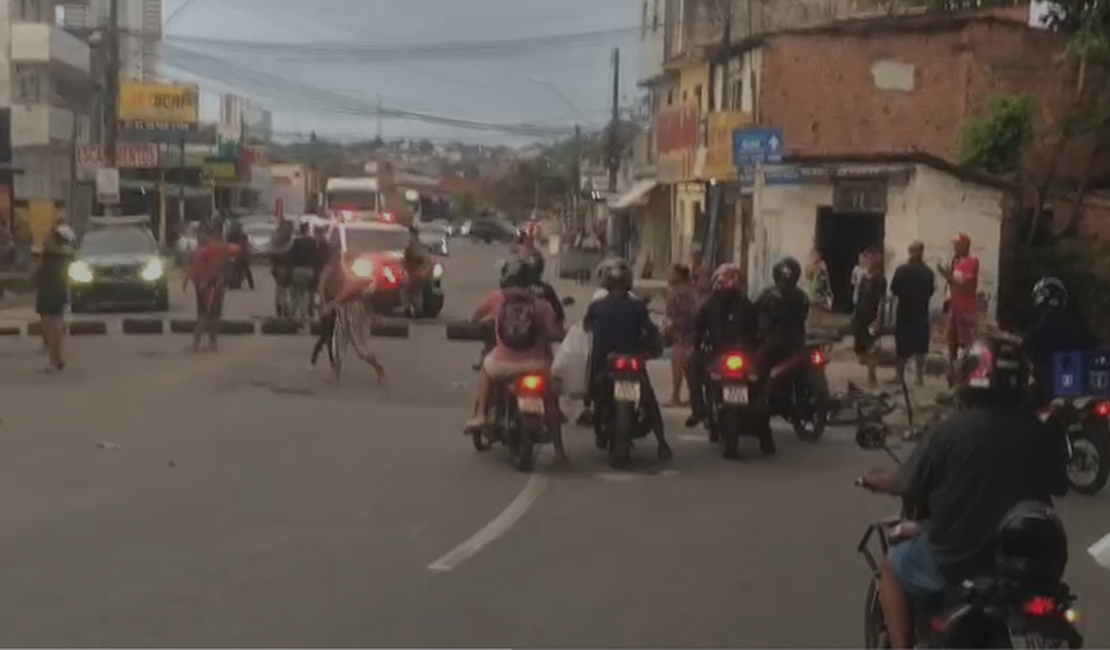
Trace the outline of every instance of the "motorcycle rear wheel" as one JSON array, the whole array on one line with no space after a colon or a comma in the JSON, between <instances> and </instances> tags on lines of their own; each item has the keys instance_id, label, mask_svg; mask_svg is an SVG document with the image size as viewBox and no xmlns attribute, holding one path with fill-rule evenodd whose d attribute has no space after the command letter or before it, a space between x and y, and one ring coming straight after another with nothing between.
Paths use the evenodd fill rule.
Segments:
<instances>
[{"instance_id":1,"label":"motorcycle rear wheel","mask_svg":"<svg viewBox=\"0 0 1110 650\"><path fill-rule=\"evenodd\" d=\"M739 459L739 447L740 435L738 418L734 411L727 409L723 409L717 412L715 427L720 441L723 458L730 460Z\"/></svg>"},{"instance_id":2,"label":"motorcycle rear wheel","mask_svg":"<svg viewBox=\"0 0 1110 650\"><path fill-rule=\"evenodd\" d=\"M611 468L617 470L625 469L630 464L632 445L632 431L636 424L635 406L628 403L619 403L614 405L612 426L608 448L609 463Z\"/></svg>"},{"instance_id":3,"label":"motorcycle rear wheel","mask_svg":"<svg viewBox=\"0 0 1110 650\"><path fill-rule=\"evenodd\" d=\"M1083 430L1070 435L1073 457L1068 468L1068 481L1071 489L1080 494L1093 495L1101 491L1105 486L1110 478L1110 432L1104 426L1095 431L1084 426ZM1072 465L1082 460L1093 464L1096 468L1090 481L1080 481L1076 476L1077 472L1072 471Z\"/></svg>"},{"instance_id":4,"label":"motorcycle rear wheel","mask_svg":"<svg viewBox=\"0 0 1110 650\"><path fill-rule=\"evenodd\" d=\"M531 417L518 417L514 430L510 435L510 455L513 465L518 471L526 473L533 470L535 462L535 441L537 437L537 427L542 426L538 419Z\"/></svg>"},{"instance_id":5,"label":"motorcycle rear wheel","mask_svg":"<svg viewBox=\"0 0 1110 650\"><path fill-rule=\"evenodd\" d=\"M827 380L823 372L813 372L797 381L805 383L797 387L795 395L799 402L805 400L805 404L795 403L793 407L794 413L789 417L789 421L800 439L807 441L816 441L820 439L825 431L828 421L829 390ZM802 411L805 415L799 415L797 411Z\"/></svg>"}]
</instances>

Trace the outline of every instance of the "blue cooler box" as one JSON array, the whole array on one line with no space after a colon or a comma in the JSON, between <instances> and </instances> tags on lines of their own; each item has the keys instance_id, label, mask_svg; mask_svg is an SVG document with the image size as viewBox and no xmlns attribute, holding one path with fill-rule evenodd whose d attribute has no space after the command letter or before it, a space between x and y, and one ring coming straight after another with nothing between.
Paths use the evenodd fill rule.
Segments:
<instances>
[{"instance_id":1,"label":"blue cooler box","mask_svg":"<svg viewBox=\"0 0 1110 650\"><path fill-rule=\"evenodd\" d=\"M1083 397L1089 394L1087 383L1088 375L1086 365L1088 353L1080 352L1066 352L1053 355L1053 396L1057 398L1070 398Z\"/></svg>"}]
</instances>

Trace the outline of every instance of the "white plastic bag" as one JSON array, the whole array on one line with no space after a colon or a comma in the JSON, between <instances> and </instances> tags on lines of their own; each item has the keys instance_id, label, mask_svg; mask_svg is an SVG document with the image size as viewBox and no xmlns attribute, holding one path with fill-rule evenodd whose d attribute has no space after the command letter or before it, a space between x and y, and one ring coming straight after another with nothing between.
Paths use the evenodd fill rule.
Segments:
<instances>
[{"instance_id":1,"label":"white plastic bag","mask_svg":"<svg viewBox=\"0 0 1110 650\"><path fill-rule=\"evenodd\" d=\"M592 335L584 329L581 323L577 323L570 328L555 354L552 367L552 372L554 376L561 380L563 394L570 396L581 396L586 393L587 381L588 359L592 343Z\"/></svg>"}]
</instances>

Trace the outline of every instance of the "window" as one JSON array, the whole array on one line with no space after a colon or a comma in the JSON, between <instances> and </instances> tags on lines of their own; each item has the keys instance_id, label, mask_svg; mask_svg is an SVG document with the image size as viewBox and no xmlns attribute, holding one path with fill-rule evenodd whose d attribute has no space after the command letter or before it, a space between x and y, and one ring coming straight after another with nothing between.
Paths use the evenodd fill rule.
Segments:
<instances>
[{"instance_id":1,"label":"window","mask_svg":"<svg viewBox=\"0 0 1110 650\"><path fill-rule=\"evenodd\" d=\"M659 0L654 0L653 12L652 17L652 31L653 33L658 31L660 27L660 21Z\"/></svg>"},{"instance_id":2,"label":"window","mask_svg":"<svg viewBox=\"0 0 1110 650\"><path fill-rule=\"evenodd\" d=\"M694 89L695 100L698 108L699 114L702 112L703 106L703 87L700 85L696 85Z\"/></svg>"},{"instance_id":3,"label":"window","mask_svg":"<svg viewBox=\"0 0 1110 650\"><path fill-rule=\"evenodd\" d=\"M673 105L674 101L674 94L675 94L673 89L668 89L666 97L666 105L669 107Z\"/></svg>"},{"instance_id":4,"label":"window","mask_svg":"<svg viewBox=\"0 0 1110 650\"><path fill-rule=\"evenodd\" d=\"M641 32L641 39L646 38L648 30L648 0L644 0L642 4Z\"/></svg>"},{"instance_id":5,"label":"window","mask_svg":"<svg viewBox=\"0 0 1110 650\"><path fill-rule=\"evenodd\" d=\"M16 65L15 70L17 81L17 86L15 102L26 104L37 104L41 102L43 93L41 82L41 78L32 67L20 65Z\"/></svg>"}]
</instances>

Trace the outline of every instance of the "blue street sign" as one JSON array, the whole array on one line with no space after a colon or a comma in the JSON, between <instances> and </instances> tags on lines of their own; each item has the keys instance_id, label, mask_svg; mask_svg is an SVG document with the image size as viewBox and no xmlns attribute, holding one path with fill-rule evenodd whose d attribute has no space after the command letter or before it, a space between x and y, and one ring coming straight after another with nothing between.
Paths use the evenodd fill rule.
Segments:
<instances>
[{"instance_id":1,"label":"blue street sign","mask_svg":"<svg viewBox=\"0 0 1110 650\"><path fill-rule=\"evenodd\" d=\"M783 131L782 127L747 127L733 131L733 162L736 167L753 167L760 164L775 163L781 163L784 143Z\"/></svg>"}]
</instances>

